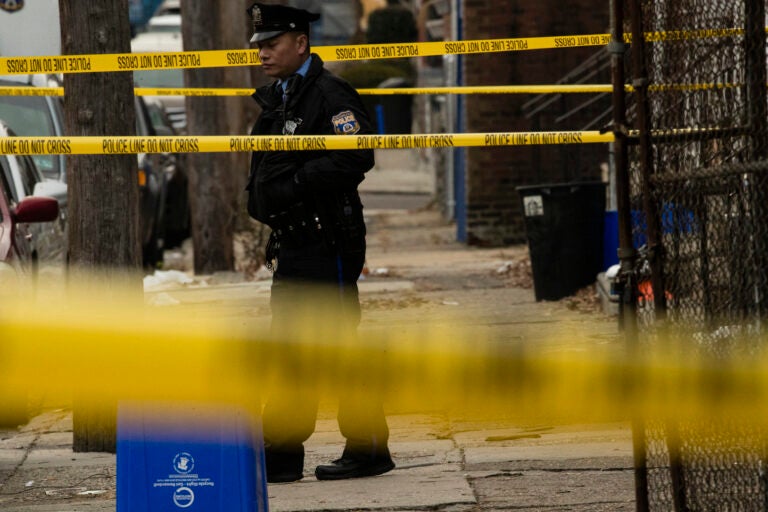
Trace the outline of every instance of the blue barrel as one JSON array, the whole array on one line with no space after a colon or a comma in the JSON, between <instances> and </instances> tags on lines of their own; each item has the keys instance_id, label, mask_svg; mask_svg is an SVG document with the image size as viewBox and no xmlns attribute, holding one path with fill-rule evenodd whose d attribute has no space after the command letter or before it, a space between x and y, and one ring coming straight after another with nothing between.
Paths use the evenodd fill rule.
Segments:
<instances>
[{"instance_id":1,"label":"blue barrel","mask_svg":"<svg viewBox=\"0 0 768 512\"><path fill-rule=\"evenodd\" d=\"M177 512L181 511L218 512L268 512L268 505L263 440L259 422L245 411L235 407L192 404L125 404L118 407L117 456L117 512Z\"/></svg>"},{"instance_id":2,"label":"blue barrel","mask_svg":"<svg viewBox=\"0 0 768 512\"><path fill-rule=\"evenodd\" d=\"M618 218L618 212L615 210L608 210L605 212L604 227L604 235L603 246L604 254L603 269L607 269L612 266L619 263L618 253L619 245Z\"/></svg>"}]
</instances>

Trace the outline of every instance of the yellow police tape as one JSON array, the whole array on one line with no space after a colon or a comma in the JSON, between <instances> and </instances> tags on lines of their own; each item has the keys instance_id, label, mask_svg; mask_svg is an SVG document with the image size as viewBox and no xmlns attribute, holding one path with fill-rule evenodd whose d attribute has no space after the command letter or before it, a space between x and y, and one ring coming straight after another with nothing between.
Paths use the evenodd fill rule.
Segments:
<instances>
[{"instance_id":1,"label":"yellow police tape","mask_svg":"<svg viewBox=\"0 0 768 512\"><path fill-rule=\"evenodd\" d=\"M64 56L14 57L0 57L0 74L71 73L203 68L260 65L258 50L251 49L174 52L78 55ZM578 47L605 46L610 42L610 34L575 35L477 40L333 46L316 47L315 52L326 62L455 55L462 55ZM645 33L645 40L653 42L741 36L744 29L727 28ZM631 37L627 36L626 41L631 41Z\"/></svg>"},{"instance_id":2,"label":"yellow police tape","mask_svg":"<svg viewBox=\"0 0 768 512\"><path fill-rule=\"evenodd\" d=\"M283 136L189 136L153 137L0 137L0 154L27 155L60 154L68 155L95 154L179 153L330 150L435 148L578 144L591 143L608 143L614 140L614 134L595 131L569 131L563 132L515 132L448 134L377 135Z\"/></svg>"},{"instance_id":3,"label":"yellow police tape","mask_svg":"<svg viewBox=\"0 0 768 512\"><path fill-rule=\"evenodd\" d=\"M576 93L606 93L612 91L612 86L608 84L562 84L558 85L523 85L489 86L431 87L393 88L365 88L356 90L362 95L427 95L450 94L553 94ZM254 93L254 89L240 88L159 88L137 87L133 92L138 96L249 96ZM0 96L61 96L65 94L63 87L45 87L19 86L17 87L0 87ZM626 90L631 90L631 86L627 86Z\"/></svg>"},{"instance_id":4,"label":"yellow police tape","mask_svg":"<svg viewBox=\"0 0 768 512\"><path fill-rule=\"evenodd\" d=\"M76 395L82 404L118 400L193 400L256 405L254 397L276 382L271 392L280 399L300 393L356 393L361 404L382 396L390 409L425 411L443 410L487 412L494 415L519 414L530 420L536 418L583 421L644 417L694 421L732 419L764 426L768 423L768 354L754 349L745 354L719 358L707 354L702 341L686 345L658 333L663 351L626 352L620 342L599 345L571 327L567 332L550 332L550 338L521 344L519 332L489 331L464 322L455 314L440 318L427 310L419 312L419 321L392 318L356 335L339 329L345 320L323 310L331 295L314 297L309 289L298 302L289 333L278 334L250 319L251 311L240 316L221 314L221 300L211 310L202 302L162 307L147 306L128 292L116 294L114 289L84 288L55 297L43 292L37 301L7 301L0 312L0 418L4 400L30 393L64 398ZM745 340L744 347L765 347L768 340ZM739 346L738 330L732 329L728 347ZM721 331L712 346L722 348L724 339ZM690 340L705 333L691 331L686 335Z\"/></svg>"},{"instance_id":5,"label":"yellow police tape","mask_svg":"<svg viewBox=\"0 0 768 512\"><path fill-rule=\"evenodd\" d=\"M254 93L254 89L222 88L146 88L138 87L134 89L134 94L138 96L238 96L249 96ZM0 86L0 96L64 96L65 92L63 87L8 86Z\"/></svg>"},{"instance_id":6,"label":"yellow police tape","mask_svg":"<svg viewBox=\"0 0 768 512\"><path fill-rule=\"evenodd\" d=\"M359 94L379 96L390 95L429 95L452 94L569 94L592 93L609 93L613 91L612 84L557 84L555 85L515 85L493 86L462 86L383 88L362 88L357 90ZM243 88L160 88L136 87L133 92L138 96L251 96L255 89ZM743 87L745 84L725 83L696 83L682 84L652 84L647 89L652 92L677 91L707 91ZM0 96L64 96L65 92L63 87L5 86L0 86ZM634 88L628 84L624 86L626 92L633 92Z\"/></svg>"},{"instance_id":7,"label":"yellow police tape","mask_svg":"<svg viewBox=\"0 0 768 512\"><path fill-rule=\"evenodd\" d=\"M69 73L128 71L168 69L185 69L261 65L257 49L239 49L174 52L110 54L102 54L67 56L15 57L0 57L0 74ZM591 34L565 36L459 41L333 46L316 47L313 51L327 62L434 56L458 54L478 54L575 47L600 46L608 44L610 36L606 34Z\"/></svg>"},{"instance_id":8,"label":"yellow police tape","mask_svg":"<svg viewBox=\"0 0 768 512\"><path fill-rule=\"evenodd\" d=\"M609 84L557 84L555 85L517 85L495 86L422 87L406 88L377 88L357 89L358 93L362 95L415 95L430 94L434 95L443 94L570 94L593 93L613 93L613 86ZM744 84L726 83L681 83L677 84L653 84L648 86L648 90L652 92L677 91L706 91L744 87ZM634 87L626 83L624 87L625 92L634 92Z\"/></svg>"}]
</instances>

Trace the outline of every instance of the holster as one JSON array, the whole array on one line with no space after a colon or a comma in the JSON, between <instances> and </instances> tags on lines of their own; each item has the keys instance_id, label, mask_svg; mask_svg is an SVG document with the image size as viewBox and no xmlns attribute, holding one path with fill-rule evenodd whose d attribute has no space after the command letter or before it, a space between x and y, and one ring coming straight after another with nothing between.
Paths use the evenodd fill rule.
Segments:
<instances>
[{"instance_id":1,"label":"holster","mask_svg":"<svg viewBox=\"0 0 768 512\"><path fill-rule=\"evenodd\" d=\"M267 224L271 227L280 246L296 248L311 243L326 239L326 229L322 222L319 214L313 209L308 208L304 202L299 202L294 204L286 210L269 216Z\"/></svg>"},{"instance_id":2,"label":"holster","mask_svg":"<svg viewBox=\"0 0 768 512\"><path fill-rule=\"evenodd\" d=\"M355 204L354 198L345 193L340 195L334 203L334 211L329 213L328 217L333 219L333 224L332 228L333 236L333 242L336 246L338 251L342 253L359 251L365 247L365 237L366 233L364 220L362 211L362 207L359 203L359 198Z\"/></svg>"}]
</instances>

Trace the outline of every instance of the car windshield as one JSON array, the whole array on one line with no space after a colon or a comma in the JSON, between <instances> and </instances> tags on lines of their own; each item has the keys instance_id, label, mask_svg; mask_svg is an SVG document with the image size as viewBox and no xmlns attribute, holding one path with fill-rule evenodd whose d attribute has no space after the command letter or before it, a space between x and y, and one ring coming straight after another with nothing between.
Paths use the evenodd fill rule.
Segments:
<instances>
[{"instance_id":1,"label":"car windshield","mask_svg":"<svg viewBox=\"0 0 768 512\"><path fill-rule=\"evenodd\" d=\"M180 26L171 24L158 24L160 23L155 24L149 23L147 30L148 32L157 33L180 33Z\"/></svg>"},{"instance_id":2,"label":"car windshield","mask_svg":"<svg viewBox=\"0 0 768 512\"><path fill-rule=\"evenodd\" d=\"M155 131L159 131L163 133L173 133L173 129L171 125L167 122L166 118L163 114L162 107L155 105L147 105L147 112L149 116L149 119L152 125L155 129Z\"/></svg>"},{"instance_id":3,"label":"car windshield","mask_svg":"<svg viewBox=\"0 0 768 512\"><path fill-rule=\"evenodd\" d=\"M0 96L0 117L18 136L36 136L41 137L56 136L55 128L46 100L42 97ZM60 171L58 158L53 155L34 155L33 160L40 171L47 174L58 175Z\"/></svg>"},{"instance_id":4,"label":"car windshield","mask_svg":"<svg viewBox=\"0 0 768 512\"><path fill-rule=\"evenodd\" d=\"M182 69L163 69L159 70L149 70L134 72L134 81L137 87L150 87L157 88L164 87L177 88L184 87L184 77Z\"/></svg>"}]
</instances>

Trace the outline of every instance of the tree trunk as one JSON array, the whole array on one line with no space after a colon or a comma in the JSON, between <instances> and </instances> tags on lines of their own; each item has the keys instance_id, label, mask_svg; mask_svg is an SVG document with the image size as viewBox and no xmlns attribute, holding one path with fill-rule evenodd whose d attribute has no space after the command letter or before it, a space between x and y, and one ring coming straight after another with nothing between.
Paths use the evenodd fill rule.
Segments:
<instances>
[{"instance_id":1,"label":"tree trunk","mask_svg":"<svg viewBox=\"0 0 768 512\"><path fill-rule=\"evenodd\" d=\"M134 289L139 297L141 288L137 164L137 155L88 155L67 157L67 172L69 215L68 227L70 275L86 272L98 274L100 296L115 293L127 284ZM72 136L135 135L135 115L132 74L127 73L84 73L64 75L64 101L65 133ZM59 0L63 55L130 53L130 32L127 0ZM74 451L115 451L115 404L103 404L98 408L80 406L76 400L74 415Z\"/></svg>"},{"instance_id":2,"label":"tree trunk","mask_svg":"<svg viewBox=\"0 0 768 512\"><path fill-rule=\"evenodd\" d=\"M190 153L187 160L188 164L192 232L194 249L194 269L196 274L208 274L218 271L230 271L234 269L234 252L233 241L236 222L237 196L233 195L235 173L244 171L232 168L232 156L226 153ZM224 20L225 0L214 0L210 2L185 2L183 12L182 32L185 50L205 50L225 48L222 27L229 21L229 27L241 27L240 19ZM220 97L186 97L188 129L191 135L223 135L231 133L227 100ZM188 87L223 87L226 82L225 68L185 69L185 82ZM241 16L246 16L244 8Z\"/></svg>"}]
</instances>

